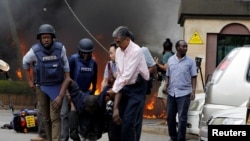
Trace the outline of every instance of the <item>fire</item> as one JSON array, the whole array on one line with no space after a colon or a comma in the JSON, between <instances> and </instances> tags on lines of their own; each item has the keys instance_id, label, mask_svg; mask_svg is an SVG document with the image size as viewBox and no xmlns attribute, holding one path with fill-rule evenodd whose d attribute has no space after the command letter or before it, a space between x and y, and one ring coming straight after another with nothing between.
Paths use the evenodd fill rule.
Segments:
<instances>
[{"instance_id":1,"label":"fire","mask_svg":"<svg viewBox=\"0 0 250 141\"><path fill-rule=\"evenodd\" d=\"M98 88L95 92L95 95L99 95L100 94L100 90Z\"/></svg>"},{"instance_id":2,"label":"fire","mask_svg":"<svg viewBox=\"0 0 250 141\"><path fill-rule=\"evenodd\" d=\"M20 43L21 55L24 56L26 52L27 47L26 47L25 43L21 40L20 39Z\"/></svg>"},{"instance_id":3,"label":"fire","mask_svg":"<svg viewBox=\"0 0 250 141\"><path fill-rule=\"evenodd\" d=\"M98 89L96 89L95 94L95 95L99 95L100 94L100 90ZM92 87L92 82L89 89L90 90L91 90L93 86Z\"/></svg>"},{"instance_id":4,"label":"fire","mask_svg":"<svg viewBox=\"0 0 250 141\"><path fill-rule=\"evenodd\" d=\"M146 104L145 105L145 112L143 116L145 118L156 118L156 115L154 114L150 114L153 110L154 109L155 101L156 100L155 97L156 94L153 95L155 96L150 97L150 99L148 103Z\"/></svg>"},{"instance_id":5,"label":"fire","mask_svg":"<svg viewBox=\"0 0 250 141\"><path fill-rule=\"evenodd\" d=\"M150 102L146 105L146 109L150 110L154 109L155 99L156 98L151 98Z\"/></svg>"},{"instance_id":6,"label":"fire","mask_svg":"<svg viewBox=\"0 0 250 141\"><path fill-rule=\"evenodd\" d=\"M148 100L146 102L144 110L144 114L143 117L146 118L165 118L166 116L166 110L165 112L164 107L161 106L163 105L158 105L161 103L157 102L156 103L157 97L157 92L153 93L155 94L151 94L148 98L147 96Z\"/></svg>"},{"instance_id":7,"label":"fire","mask_svg":"<svg viewBox=\"0 0 250 141\"><path fill-rule=\"evenodd\" d=\"M22 73L19 67L16 72L16 74L20 81L21 79L22 81Z\"/></svg>"}]
</instances>

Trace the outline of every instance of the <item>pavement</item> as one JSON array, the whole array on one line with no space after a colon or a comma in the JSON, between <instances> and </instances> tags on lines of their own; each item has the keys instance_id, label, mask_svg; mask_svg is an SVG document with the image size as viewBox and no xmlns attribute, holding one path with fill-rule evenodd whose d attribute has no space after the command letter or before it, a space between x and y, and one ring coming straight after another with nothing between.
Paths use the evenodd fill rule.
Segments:
<instances>
[{"instance_id":1,"label":"pavement","mask_svg":"<svg viewBox=\"0 0 250 141\"><path fill-rule=\"evenodd\" d=\"M144 141L152 141L152 140L156 141L169 140L167 124L163 125L158 124L163 120L161 119L150 119L144 118L143 123L142 129L142 133L141 140ZM26 141L30 141L30 139L36 137L37 135L37 133L17 133L13 130L5 129L0 129L0 141L12 141L17 139L19 140ZM8 124L12 118L12 114L10 110L2 109L0 107L0 124L1 128L4 124ZM199 137L197 135L193 135L187 134L187 140L190 141L199 141ZM108 137L107 134L104 134L100 141L108 141ZM68 140L71 141L73 140Z\"/></svg>"},{"instance_id":2,"label":"pavement","mask_svg":"<svg viewBox=\"0 0 250 141\"><path fill-rule=\"evenodd\" d=\"M163 135L167 135L168 137L168 129L167 124L161 125L163 124L158 124L163 120L161 119L145 119L145 117L143 121L142 132L147 133L154 134ZM187 134L186 137L187 140L190 141L199 141L199 136L197 135L191 134Z\"/></svg>"}]
</instances>

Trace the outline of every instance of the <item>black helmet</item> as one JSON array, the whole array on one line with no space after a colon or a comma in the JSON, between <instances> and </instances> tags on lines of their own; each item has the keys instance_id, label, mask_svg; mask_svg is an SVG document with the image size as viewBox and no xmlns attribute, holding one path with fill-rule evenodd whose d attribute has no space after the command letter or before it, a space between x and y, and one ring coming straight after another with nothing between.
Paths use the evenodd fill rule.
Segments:
<instances>
[{"instance_id":1,"label":"black helmet","mask_svg":"<svg viewBox=\"0 0 250 141\"><path fill-rule=\"evenodd\" d=\"M37 33L37 39L40 39L40 35L43 34L47 34L45 33L50 34L51 34L53 38L57 37L55 35L55 29L53 28L54 27L49 24L44 24L40 26Z\"/></svg>"},{"instance_id":2,"label":"black helmet","mask_svg":"<svg viewBox=\"0 0 250 141\"><path fill-rule=\"evenodd\" d=\"M94 49L92 40L91 40L87 38L84 38L80 40L78 46L79 51L89 53L93 51L93 49Z\"/></svg>"}]
</instances>

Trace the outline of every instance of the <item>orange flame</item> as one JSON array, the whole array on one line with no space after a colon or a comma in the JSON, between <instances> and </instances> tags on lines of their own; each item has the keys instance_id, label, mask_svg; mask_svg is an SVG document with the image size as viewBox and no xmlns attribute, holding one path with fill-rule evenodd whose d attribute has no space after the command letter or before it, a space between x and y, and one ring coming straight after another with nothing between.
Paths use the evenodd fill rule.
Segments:
<instances>
[{"instance_id":1,"label":"orange flame","mask_svg":"<svg viewBox=\"0 0 250 141\"><path fill-rule=\"evenodd\" d=\"M146 98L150 98L148 102L145 105L144 113L143 117L146 118L165 118L166 116L166 111L163 109L162 111L156 108L159 108L157 107L156 106L157 92L153 94L149 97Z\"/></svg>"},{"instance_id":2,"label":"orange flame","mask_svg":"<svg viewBox=\"0 0 250 141\"><path fill-rule=\"evenodd\" d=\"M145 108L149 110L152 110L154 107L155 102L155 98L151 98L150 102L147 104Z\"/></svg>"},{"instance_id":3,"label":"orange flame","mask_svg":"<svg viewBox=\"0 0 250 141\"><path fill-rule=\"evenodd\" d=\"M17 77L21 80L22 80L22 73L19 67L16 72Z\"/></svg>"}]
</instances>

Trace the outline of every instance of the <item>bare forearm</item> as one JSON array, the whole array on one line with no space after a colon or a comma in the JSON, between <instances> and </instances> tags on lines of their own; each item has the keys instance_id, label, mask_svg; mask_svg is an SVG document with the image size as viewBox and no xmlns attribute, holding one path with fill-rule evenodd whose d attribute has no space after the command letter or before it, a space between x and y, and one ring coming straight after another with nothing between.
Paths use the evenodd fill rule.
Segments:
<instances>
[{"instance_id":1,"label":"bare forearm","mask_svg":"<svg viewBox=\"0 0 250 141\"><path fill-rule=\"evenodd\" d=\"M192 77L192 82L191 80L192 84L192 90L195 91L196 89L197 77Z\"/></svg>"},{"instance_id":2,"label":"bare forearm","mask_svg":"<svg viewBox=\"0 0 250 141\"><path fill-rule=\"evenodd\" d=\"M66 92L66 91L68 87L72 82L73 81L70 77L66 77L63 82L60 90L59 95L61 97L63 97Z\"/></svg>"},{"instance_id":3,"label":"bare forearm","mask_svg":"<svg viewBox=\"0 0 250 141\"><path fill-rule=\"evenodd\" d=\"M115 94L114 104L114 108L118 108L120 101L121 97L121 93L116 93L118 94Z\"/></svg>"},{"instance_id":4,"label":"bare forearm","mask_svg":"<svg viewBox=\"0 0 250 141\"><path fill-rule=\"evenodd\" d=\"M158 63L157 65L161 70L166 71L167 67L167 64L160 64Z\"/></svg>"},{"instance_id":5,"label":"bare forearm","mask_svg":"<svg viewBox=\"0 0 250 141\"><path fill-rule=\"evenodd\" d=\"M156 65L155 65L151 67L149 67L149 71L151 75L153 73L156 72L156 68L157 70Z\"/></svg>"},{"instance_id":6,"label":"bare forearm","mask_svg":"<svg viewBox=\"0 0 250 141\"><path fill-rule=\"evenodd\" d=\"M26 69L28 70L25 70L27 82L28 82L29 87L32 87L30 88L34 87L34 83L33 78L31 74L30 69Z\"/></svg>"}]
</instances>

